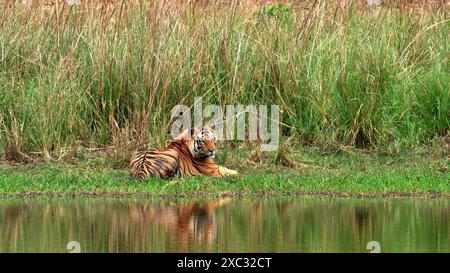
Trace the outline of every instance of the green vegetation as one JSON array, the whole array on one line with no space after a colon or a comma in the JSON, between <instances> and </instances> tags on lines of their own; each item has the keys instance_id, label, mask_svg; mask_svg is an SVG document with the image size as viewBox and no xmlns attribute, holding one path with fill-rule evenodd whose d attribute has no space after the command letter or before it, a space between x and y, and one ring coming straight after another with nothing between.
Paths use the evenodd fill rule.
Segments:
<instances>
[{"instance_id":1,"label":"green vegetation","mask_svg":"<svg viewBox=\"0 0 450 273\"><path fill-rule=\"evenodd\" d=\"M391 152L414 148L448 132L450 116L449 92L450 72L448 58L450 25L446 9L417 8L410 11L390 7L362 8L357 4L341 9L336 1L314 1L318 4L285 4L245 10L239 6L188 4L184 1L171 1L171 5L150 1L135 5L122 1L109 5L104 3L94 7L87 5L69 7L65 4L27 8L16 1L3 7L0 19L0 147L7 159L20 161L33 154L55 159L68 154L81 145L92 148L109 147L116 153L123 154L137 147L163 145L169 132L171 107L177 104L192 104L194 96L203 96L204 103L229 104L279 104L282 111L283 137L325 149L338 150L345 146L370 148Z\"/></svg>"},{"instance_id":2,"label":"green vegetation","mask_svg":"<svg viewBox=\"0 0 450 273\"><path fill-rule=\"evenodd\" d=\"M179 179L170 181L155 179L143 181L131 179L129 173L121 167L117 168L117 162L109 160L104 156L90 156L72 164L64 163L49 163L0 166L0 196L6 197L17 196L35 196L48 195L52 196L91 195L125 195L174 196L227 196L310 194L323 194L343 196L383 196L387 195L445 197L450 197L450 160L435 155L401 156L394 158L364 153L360 151L329 155L324 155L312 150L304 150L300 153L280 154L258 154L248 149L242 148L240 152L221 154L216 161L241 172L239 176L221 179L206 177L195 177L188 180Z\"/></svg>"}]
</instances>

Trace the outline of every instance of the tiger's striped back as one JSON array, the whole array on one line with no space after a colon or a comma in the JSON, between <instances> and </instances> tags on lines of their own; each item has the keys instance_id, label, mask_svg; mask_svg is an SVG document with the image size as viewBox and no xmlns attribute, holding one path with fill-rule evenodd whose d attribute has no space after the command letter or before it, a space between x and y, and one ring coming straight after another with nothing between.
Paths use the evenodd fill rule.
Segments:
<instances>
[{"instance_id":1,"label":"tiger's striped back","mask_svg":"<svg viewBox=\"0 0 450 273\"><path fill-rule=\"evenodd\" d=\"M133 178L138 178L145 179L149 177L157 177L165 179L171 178L177 175L179 170L179 157L176 151L169 149L152 149L152 150L136 153L133 157L130 162L131 174Z\"/></svg>"}]
</instances>

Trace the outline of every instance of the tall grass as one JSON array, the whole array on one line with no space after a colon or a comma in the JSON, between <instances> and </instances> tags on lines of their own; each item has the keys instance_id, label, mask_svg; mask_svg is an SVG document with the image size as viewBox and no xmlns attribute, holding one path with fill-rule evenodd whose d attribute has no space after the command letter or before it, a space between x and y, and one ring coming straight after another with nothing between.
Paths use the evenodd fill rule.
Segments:
<instances>
[{"instance_id":1,"label":"tall grass","mask_svg":"<svg viewBox=\"0 0 450 273\"><path fill-rule=\"evenodd\" d=\"M204 102L227 104L279 104L282 110L283 135L308 144L331 148L347 145L360 147L396 149L415 146L448 133L450 116L449 81L449 24L448 7L432 8L424 7L408 10L391 7L369 8L356 3L345 6L339 1L312 1L246 9L234 1L230 4L199 4L194 1L124 1L108 2L82 1L84 5L69 7L63 2L49 6L39 5L31 8L14 1L6 1L0 12L0 147L8 159L19 159L35 152L49 158L83 145L93 148L107 146L116 151L131 150L141 145L162 145L169 132L171 107L177 104L193 104L193 96L203 96Z\"/></svg>"}]
</instances>

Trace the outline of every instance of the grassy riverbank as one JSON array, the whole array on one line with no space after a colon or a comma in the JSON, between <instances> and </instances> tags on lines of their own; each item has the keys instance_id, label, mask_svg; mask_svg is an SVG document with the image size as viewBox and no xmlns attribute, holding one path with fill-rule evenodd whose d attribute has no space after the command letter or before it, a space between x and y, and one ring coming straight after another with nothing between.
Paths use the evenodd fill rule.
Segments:
<instances>
[{"instance_id":1,"label":"grassy riverbank","mask_svg":"<svg viewBox=\"0 0 450 273\"><path fill-rule=\"evenodd\" d=\"M215 196L238 195L242 196L259 195L314 194L323 194L341 196L395 196L450 197L450 166L449 159L437 154L407 155L392 157L378 155L361 151L349 151L338 154L327 155L306 148L294 153L287 153L281 156L274 153L257 155L249 149L242 149L238 152L230 152L223 156L218 156L217 161L240 172L238 177L220 179L204 177L166 181L157 179L142 181L131 179L125 168L117 167L119 163L100 155L90 155L71 163L42 162L37 164L19 165L5 164L0 167L0 197L25 196L29 197L47 195L53 196L88 195L120 195L179 196L195 196L202 195Z\"/></svg>"}]
</instances>

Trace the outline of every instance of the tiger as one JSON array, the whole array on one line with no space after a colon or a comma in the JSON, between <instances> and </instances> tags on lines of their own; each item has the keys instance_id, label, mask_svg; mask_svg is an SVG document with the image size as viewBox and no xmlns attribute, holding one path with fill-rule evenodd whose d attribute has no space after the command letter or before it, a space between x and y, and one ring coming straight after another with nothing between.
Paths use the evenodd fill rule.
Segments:
<instances>
[{"instance_id":1,"label":"tiger","mask_svg":"<svg viewBox=\"0 0 450 273\"><path fill-rule=\"evenodd\" d=\"M136 178L145 179L151 177L156 177L164 179L170 179L176 177L188 178L194 176L204 175L208 176L217 177L233 176L238 174L237 171L215 164L213 160L216 152L216 146L217 136L214 130L210 128L204 127L200 130L196 129L187 129L172 140L166 149L157 148L142 152L135 153L130 161L131 177Z\"/></svg>"}]
</instances>

